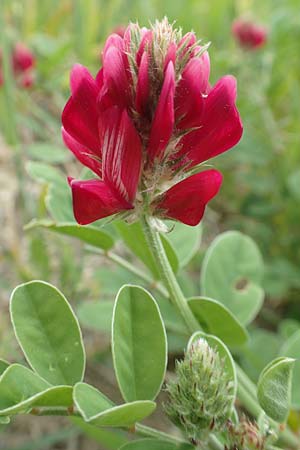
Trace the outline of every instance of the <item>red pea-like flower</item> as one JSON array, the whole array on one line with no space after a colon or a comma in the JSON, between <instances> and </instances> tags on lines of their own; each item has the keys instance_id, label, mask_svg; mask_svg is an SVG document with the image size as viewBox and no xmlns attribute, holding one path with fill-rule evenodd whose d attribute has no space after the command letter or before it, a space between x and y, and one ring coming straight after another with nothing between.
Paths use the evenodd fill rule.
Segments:
<instances>
[{"instance_id":1,"label":"red pea-like flower","mask_svg":"<svg viewBox=\"0 0 300 450\"><path fill-rule=\"evenodd\" d=\"M80 162L96 174L96 178L88 180L68 179L72 191L74 215L78 223L83 225L117 213L129 221L135 221L143 214L176 220L194 226L202 219L206 205L218 192L222 181L222 175L215 169L203 170L200 164L233 147L241 139L242 125L236 106L236 82L233 76L224 76L212 88L209 83L210 65L207 49L199 45L194 34L189 33L182 37L181 30L174 30L166 19L155 24L151 30L130 24L122 37L114 33L108 37L102 55L102 67L95 78L81 65L75 65L71 73L71 95L62 114L62 132L64 142Z\"/></svg>"},{"instance_id":2,"label":"red pea-like flower","mask_svg":"<svg viewBox=\"0 0 300 450\"><path fill-rule=\"evenodd\" d=\"M241 47L246 49L253 50L257 49L261 47L266 43L267 39L267 31L265 27L254 22L245 19L239 18L234 21L232 25L232 33L234 37Z\"/></svg>"},{"instance_id":3,"label":"red pea-like flower","mask_svg":"<svg viewBox=\"0 0 300 450\"><path fill-rule=\"evenodd\" d=\"M17 82L21 87L26 88L31 87L34 82L34 78L33 69L35 65L36 61L34 56L31 50L25 46L26 45L18 41L13 48L11 58L11 66L13 74ZM0 48L0 87L4 82L2 71L2 54Z\"/></svg>"}]
</instances>

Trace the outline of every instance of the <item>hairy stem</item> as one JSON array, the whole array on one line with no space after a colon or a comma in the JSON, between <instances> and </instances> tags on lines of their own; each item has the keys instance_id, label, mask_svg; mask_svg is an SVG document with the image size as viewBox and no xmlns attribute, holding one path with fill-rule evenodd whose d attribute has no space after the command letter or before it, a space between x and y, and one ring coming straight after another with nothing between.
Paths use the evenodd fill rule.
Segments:
<instances>
[{"instance_id":1,"label":"hairy stem","mask_svg":"<svg viewBox=\"0 0 300 450\"><path fill-rule=\"evenodd\" d=\"M160 269L162 280L169 293L169 296L176 309L178 310L184 321L188 331L192 333L199 330L199 325L188 305L167 258L159 233L153 230L146 217L142 221L144 233L150 249Z\"/></svg>"}]
</instances>

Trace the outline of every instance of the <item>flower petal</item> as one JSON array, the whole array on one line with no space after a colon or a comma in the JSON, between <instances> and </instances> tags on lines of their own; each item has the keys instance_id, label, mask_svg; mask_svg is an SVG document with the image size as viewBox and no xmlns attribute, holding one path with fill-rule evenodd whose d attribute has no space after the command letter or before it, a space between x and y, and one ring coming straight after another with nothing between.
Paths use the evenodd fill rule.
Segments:
<instances>
[{"instance_id":1,"label":"flower petal","mask_svg":"<svg viewBox=\"0 0 300 450\"><path fill-rule=\"evenodd\" d=\"M148 53L148 48L152 42L153 38L153 32L152 30L142 29L141 32L142 35L140 44L138 50L136 54L136 62L139 67L144 51L147 51Z\"/></svg>"},{"instance_id":2,"label":"flower petal","mask_svg":"<svg viewBox=\"0 0 300 450\"><path fill-rule=\"evenodd\" d=\"M194 45L197 41L195 34L193 32L189 32L185 34L179 42L178 47L178 49L183 50L184 54L185 54L188 49Z\"/></svg>"},{"instance_id":3,"label":"flower petal","mask_svg":"<svg viewBox=\"0 0 300 450\"><path fill-rule=\"evenodd\" d=\"M124 46L122 37L116 33L113 33L109 35L105 43L103 51L103 58L107 52L110 49L108 48L114 47L118 48L121 51L123 51Z\"/></svg>"},{"instance_id":4,"label":"flower petal","mask_svg":"<svg viewBox=\"0 0 300 450\"><path fill-rule=\"evenodd\" d=\"M102 143L103 167L103 179L117 194L121 198L131 203L134 201L140 176L142 156L142 150L140 138L126 111L116 107L112 107L104 113L101 122L101 126L100 135Z\"/></svg>"},{"instance_id":5,"label":"flower petal","mask_svg":"<svg viewBox=\"0 0 300 450\"><path fill-rule=\"evenodd\" d=\"M63 127L62 129L62 137L65 144L73 153L78 160L84 165L101 177L102 175L101 164L101 160L97 158L93 152L73 138Z\"/></svg>"},{"instance_id":6,"label":"flower petal","mask_svg":"<svg viewBox=\"0 0 300 450\"><path fill-rule=\"evenodd\" d=\"M177 46L175 42L171 42L168 48L165 58L164 62L164 66L163 68L165 73L165 69L166 70L170 61L172 61L174 68L176 63L176 58Z\"/></svg>"},{"instance_id":7,"label":"flower petal","mask_svg":"<svg viewBox=\"0 0 300 450\"><path fill-rule=\"evenodd\" d=\"M72 190L73 206L74 216L77 222L82 225L88 224L97 220L117 213L124 210L132 209L134 207L124 200L120 200L110 188L109 186L102 181L98 180L78 180L68 179Z\"/></svg>"},{"instance_id":8,"label":"flower petal","mask_svg":"<svg viewBox=\"0 0 300 450\"><path fill-rule=\"evenodd\" d=\"M161 195L159 199L155 203L155 210L160 217L175 219L189 225L194 226L198 224L202 218L205 210L206 205L219 191L222 181L222 177L221 173L213 169L210 169L191 176L178 183Z\"/></svg>"},{"instance_id":9,"label":"flower petal","mask_svg":"<svg viewBox=\"0 0 300 450\"><path fill-rule=\"evenodd\" d=\"M75 64L71 70L70 79L70 85L72 97L79 102L85 102L88 100L94 99L98 93L98 88L96 82L92 76L88 69L80 64Z\"/></svg>"},{"instance_id":10,"label":"flower petal","mask_svg":"<svg viewBox=\"0 0 300 450\"><path fill-rule=\"evenodd\" d=\"M155 157L162 154L168 143L172 134L174 123L174 104L175 82L175 75L173 63L170 61L167 68L162 88L154 116L151 129L148 147L147 151L150 159L153 161Z\"/></svg>"},{"instance_id":11,"label":"flower petal","mask_svg":"<svg viewBox=\"0 0 300 450\"><path fill-rule=\"evenodd\" d=\"M65 129L71 136L83 145L93 151L96 155L100 156L100 145L98 129L98 113L97 104L98 88L96 83L87 69L78 64L73 67L71 74L71 90L72 94L65 107L62 114L62 122Z\"/></svg>"},{"instance_id":12,"label":"flower petal","mask_svg":"<svg viewBox=\"0 0 300 450\"><path fill-rule=\"evenodd\" d=\"M185 164L189 159L191 167L196 165L226 151L236 145L241 138L243 129L239 113L235 105L236 95L236 81L234 77L230 76L226 76L219 80L209 94L205 102L202 124L200 128L184 136L180 141L178 145L179 151L177 157L186 157Z\"/></svg>"},{"instance_id":13,"label":"flower petal","mask_svg":"<svg viewBox=\"0 0 300 450\"><path fill-rule=\"evenodd\" d=\"M208 82L209 70L209 61L207 57L201 58L193 57L187 64L182 74L182 77L177 86L175 96L175 116L177 121L178 121L176 125L178 129L186 129L199 126L201 122L204 105L204 100L202 94L206 92Z\"/></svg>"},{"instance_id":14,"label":"flower petal","mask_svg":"<svg viewBox=\"0 0 300 450\"><path fill-rule=\"evenodd\" d=\"M141 114L146 111L147 102L149 95L149 75L148 71L149 65L149 57L147 52L144 52L141 60L138 73L138 77L136 91L136 97L135 101L136 105L136 110Z\"/></svg>"},{"instance_id":15,"label":"flower petal","mask_svg":"<svg viewBox=\"0 0 300 450\"><path fill-rule=\"evenodd\" d=\"M113 104L123 108L130 106L130 86L127 68L125 64L123 52L115 46L111 45L106 51L103 55L103 72L104 84L110 97ZM100 109L101 107L101 99L100 101Z\"/></svg>"}]
</instances>

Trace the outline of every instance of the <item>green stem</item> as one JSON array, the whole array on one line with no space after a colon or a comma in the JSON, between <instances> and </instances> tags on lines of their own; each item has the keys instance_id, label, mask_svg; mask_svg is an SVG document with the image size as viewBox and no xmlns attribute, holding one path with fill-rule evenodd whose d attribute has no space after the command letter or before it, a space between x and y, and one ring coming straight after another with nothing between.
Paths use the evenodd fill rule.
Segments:
<instances>
[{"instance_id":1,"label":"green stem","mask_svg":"<svg viewBox=\"0 0 300 450\"><path fill-rule=\"evenodd\" d=\"M246 406L248 412L254 417L258 418L259 416L262 412L262 410L251 393L250 392L239 380L238 387L238 397L242 404Z\"/></svg>"},{"instance_id":2,"label":"green stem","mask_svg":"<svg viewBox=\"0 0 300 450\"><path fill-rule=\"evenodd\" d=\"M188 441L175 437L166 433L150 427L140 424L136 424L135 430L137 434L146 437L150 437L176 444L190 444ZM224 446L220 442L213 434L209 438L208 445L207 449L212 450L224 450Z\"/></svg>"},{"instance_id":3,"label":"green stem","mask_svg":"<svg viewBox=\"0 0 300 450\"><path fill-rule=\"evenodd\" d=\"M169 292L170 298L176 308L182 317L186 325L188 331L192 333L199 330L199 325L187 304L186 300L174 274L170 265L162 244L159 233L152 228L148 218L143 218L142 223L147 242L152 253L161 271L162 280ZM256 399L256 387L240 367L236 363L239 388L239 397L245 407L257 419L262 411ZM280 433L280 438L283 443L289 447L295 448L299 449L299 442L296 436L289 430L287 429Z\"/></svg>"},{"instance_id":4,"label":"green stem","mask_svg":"<svg viewBox=\"0 0 300 450\"><path fill-rule=\"evenodd\" d=\"M162 279L169 293L170 298L183 319L188 330L191 334L199 330L199 325L188 305L171 267L168 260L158 232L154 230L149 223L147 218L142 218L142 224L147 242L152 253L159 266Z\"/></svg>"},{"instance_id":5,"label":"green stem","mask_svg":"<svg viewBox=\"0 0 300 450\"><path fill-rule=\"evenodd\" d=\"M141 436L153 438L157 439L176 444L188 444L188 442L182 439L173 436L161 431L145 425L137 423L135 427L135 432Z\"/></svg>"},{"instance_id":6,"label":"green stem","mask_svg":"<svg viewBox=\"0 0 300 450\"><path fill-rule=\"evenodd\" d=\"M111 251L104 251L100 249L96 249L93 247L87 246L86 249L88 252L101 255L105 257L119 265L135 275L144 281L148 284L150 288L154 289L158 292L163 296L167 298L170 296L168 292L163 285L155 280L145 272L136 267L132 264L120 256L115 253Z\"/></svg>"}]
</instances>

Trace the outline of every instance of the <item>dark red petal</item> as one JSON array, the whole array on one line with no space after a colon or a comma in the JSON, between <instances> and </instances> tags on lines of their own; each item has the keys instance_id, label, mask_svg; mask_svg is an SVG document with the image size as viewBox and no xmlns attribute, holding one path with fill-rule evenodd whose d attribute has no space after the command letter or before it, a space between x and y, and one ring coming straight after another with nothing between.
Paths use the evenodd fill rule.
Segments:
<instances>
[{"instance_id":1,"label":"dark red petal","mask_svg":"<svg viewBox=\"0 0 300 450\"><path fill-rule=\"evenodd\" d=\"M74 215L77 222L82 225L88 224L97 220L117 213L123 210L128 210L134 207L124 200L123 201L116 197L113 191L103 181L97 180L68 180L72 190L73 206Z\"/></svg>"},{"instance_id":2,"label":"dark red petal","mask_svg":"<svg viewBox=\"0 0 300 450\"><path fill-rule=\"evenodd\" d=\"M98 128L98 119L97 98L99 90L97 84L87 69L77 63L72 70L70 80L72 96L71 96L64 109L62 116L62 122L65 129L72 137L95 153L100 156L100 146Z\"/></svg>"},{"instance_id":3,"label":"dark red petal","mask_svg":"<svg viewBox=\"0 0 300 450\"><path fill-rule=\"evenodd\" d=\"M182 74L182 77L177 86L175 96L175 116L177 121L176 125L178 129L186 129L198 126L200 127L204 105L204 100L202 95L205 91L207 87L209 71L207 68L207 61L200 58L194 57L187 64Z\"/></svg>"},{"instance_id":4,"label":"dark red petal","mask_svg":"<svg viewBox=\"0 0 300 450\"><path fill-rule=\"evenodd\" d=\"M72 97L77 101L86 101L85 96L86 98L87 95L88 99L93 98L97 96L98 90L97 84L91 74L86 67L79 64L75 64L71 70L70 79L70 85Z\"/></svg>"},{"instance_id":5,"label":"dark red petal","mask_svg":"<svg viewBox=\"0 0 300 450\"><path fill-rule=\"evenodd\" d=\"M95 81L98 87L99 91L102 89L104 81L103 76L103 68L101 68L98 72L96 76Z\"/></svg>"},{"instance_id":6,"label":"dark red petal","mask_svg":"<svg viewBox=\"0 0 300 450\"><path fill-rule=\"evenodd\" d=\"M155 112L150 134L150 137L147 151L150 159L152 161L159 155L161 155L165 149L171 137L174 124L174 104L175 82L175 75L173 63L170 61L167 68L161 92Z\"/></svg>"},{"instance_id":7,"label":"dark red petal","mask_svg":"<svg viewBox=\"0 0 300 450\"><path fill-rule=\"evenodd\" d=\"M189 32L185 34L179 42L178 46L179 50L181 47L187 49L194 45L197 41L195 34L193 32Z\"/></svg>"},{"instance_id":8,"label":"dark red petal","mask_svg":"<svg viewBox=\"0 0 300 450\"><path fill-rule=\"evenodd\" d=\"M127 68L124 61L123 54L120 49L114 46L110 46L104 54L103 57L103 71L104 83L108 93L111 99L113 104L117 105L122 108L129 106L130 84L128 76Z\"/></svg>"},{"instance_id":9,"label":"dark red petal","mask_svg":"<svg viewBox=\"0 0 300 450\"><path fill-rule=\"evenodd\" d=\"M95 117L93 114L85 113L83 108L70 97L64 108L62 115L62 122L63 126L68 133L75 139L83 145L92 150L94 154L100 156L101 152L100 145L98 129L98 115Z\"/></svg>"},{"instance_id":10,"label":"dark red petal","mask_svg":"<svg viewBox=\"0 0 300 450\"><path fill-rule=\"evenodd\" d=\"M124 49L123 38L119 35L115 33L111 33L113 34L109 35L105 43L103 51L103 59L109 48L114 47L118 48L121 51L125 50Z\"/></svg>"},{"instance_id":11,"label":"dark red petal","mask_svg":"<svg viewBox=\"0 0 300 450\"><path fill-rule=\"evenodd\" d=\"M210 65L210 60L208 51L204 51L198 59L201 61L201 67L200 65L199 70L201 73L201 82L200 79L200 75L199 78L200 84L199 88L202 93L207 93L207 92L209 88Z\"/></svg>"},{"instance_id":12,"label":"dark red petal","mask_svg":"<svg viewBox=\"0 0 300 450\"><path fill-rule=\"evenodd\" d=\"M101 177L102 175L101 167L101 163L100 159L96 157L94 153L86 147L77 141L62 127L62 137L65 144L73 153L78 160L84 165Z\"/></svg>"},{"instance_id":13,"label":"dark red petal","mask_svg":"<svg viewBox=\"0 0 300 450\"><path fill-rule=\"evenodd\" d=\"M221 173L213 169L210 169L193 175L178 183L161 195L161 199L156 204L156 210L159 215L166 218L175 219L189 225L194 226L198 224L202 218L205 210L206 205L219 191L222 181L222 177Z\"/></svg>"},{"instance_id":14,"label":"dark red petal","mask_svg":"<svg viewBox=\"0 0 300 450\"><path fill-rule=\"evenodd\" d=\"M164 62L164 72L168 66L169 62L172 61L174 68L175 66L176 61L176 57L177 45L174 43L176 42L171 42L168 49Z\"/></svg>"},{"instance_id":15,"label":"dark red petal","mask_svg":"<svg viewBox=\"0 0 300 450\"><path fill-rule=\"evenodd\" d=\"M143 54L145 50L148 51L148 48L152 42L153 38L153 32L152 30L142 29L142 33L143 33L140 44L139 48L136 54L136 62L139 67L141 60Z\"/></svg>"},{"instance_id":16,"label":"dark red petal","mask_svg":"<svg viewBox=\"0 0 300 450\"><path fill-rule=\"evenodd\" d=\"M131 24L125 29L123 37L123 41L124 51L128 53L129 51L130 53L131 39L131 29L132 25Z\"/></svg>"},{"instance_id":17,"label":"dark red petal","mask_svg":"<svg viewBox=\"0 0 300 450\"><path fill-rule=\"evenodd\" d=\"M230 76L226 76L219 80L209 94L205 102L202 124L200 128L184 136L180 141L178 145L178 156L186 156L187 160L191 161L191 166L198 164L222 153L236 145L241 138L243 129L239 113L235 105L236 95L236 81L234 77Z\"/></svg>"},{"instance_id":18,"label":"dark red petal","mask_svg":"<svg viewBox=\"0 0 300 450\"><path fill-rule=\"evenodd\" d=\"M100 134L102 143L103 167L103 179L117 194L121 198L131 203L134 201L139 181L141 168L142 154L141 142L139 136L126 111L116 107L112 107L104 113L101 122Z\"/></svg>"},{"instance_id":19,"label":"dark red petal","mask_svg":"<svg viewBox=\"0 0 300 450\"><path fill-rule=\"evenodd\" d=\"M138 77L136 91L136 99L135 101L136 105L136 109L141 115L145 111L149 95L149 75L148 71L149 65L149 56L147 52L144 52L140 64L138 73Z\"/></svg>"}]
</instances>

